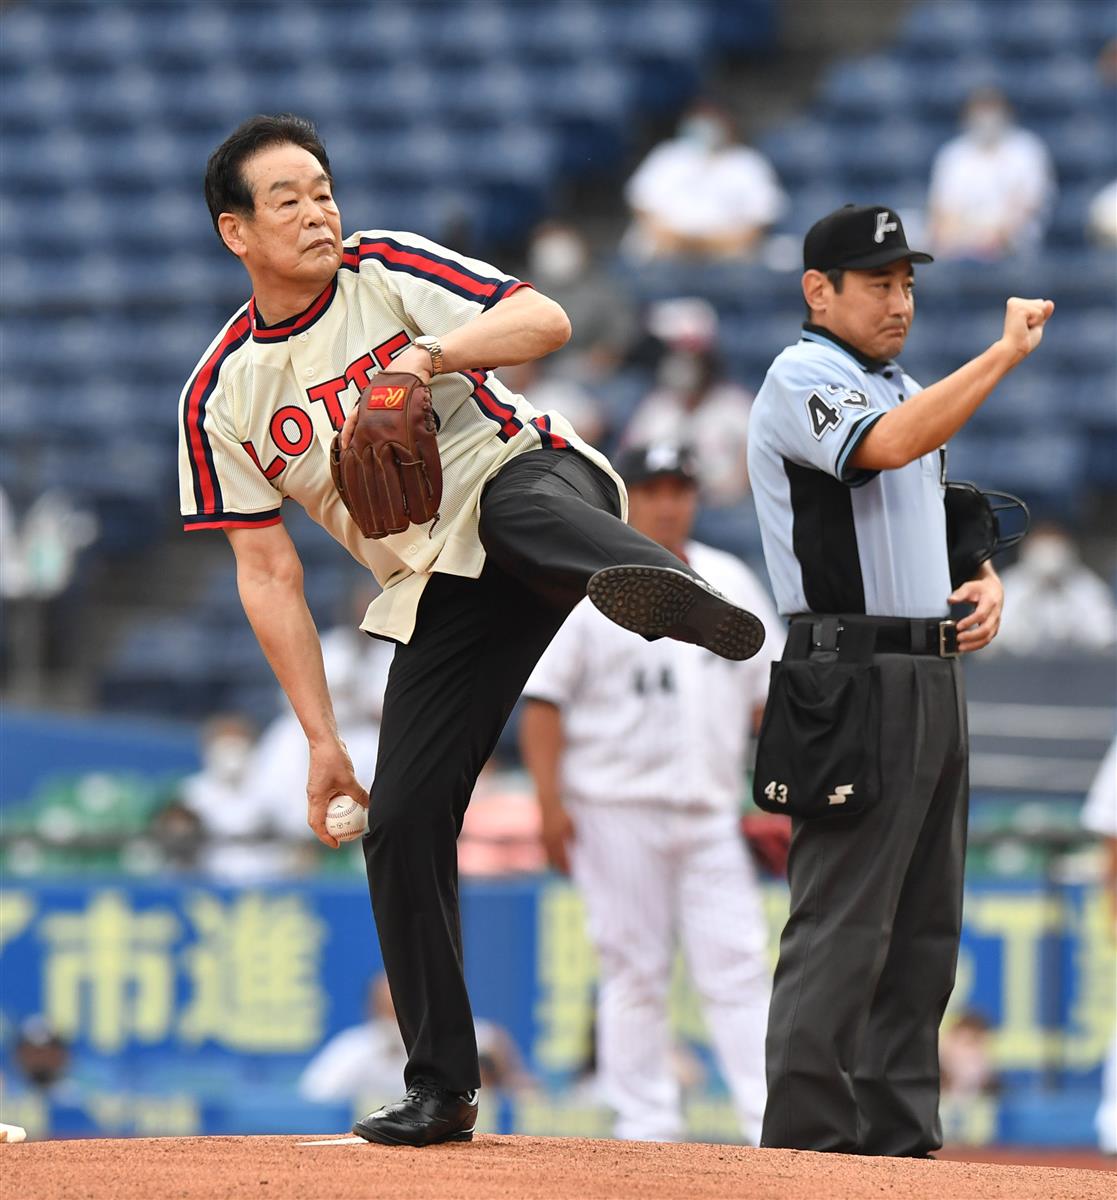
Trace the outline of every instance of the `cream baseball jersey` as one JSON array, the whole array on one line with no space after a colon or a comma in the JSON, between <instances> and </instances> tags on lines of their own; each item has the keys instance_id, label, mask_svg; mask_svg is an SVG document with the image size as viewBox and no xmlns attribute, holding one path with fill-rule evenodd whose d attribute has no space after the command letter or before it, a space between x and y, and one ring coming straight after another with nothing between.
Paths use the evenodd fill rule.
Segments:
<instances>
[{"instance_id":1,"label":"cream baseball jersey","mask_svg":"<svg viewBox=\"0 0 1117 1200\"><path fill-rule=\"evenodd\" d=\"M180 397L180 506L186 530L262 527L280 522L282 501L292 499L375 575L383 590L369 607L362 629L404 643L410 639L422 590L433 570L468 577L479 577L486 557L477 532L482 486L513 456L541 447L574 448L612 476L625 506L625 490L604 457L580 440L559 413L540 412L484 369L435 376L431 385L444 483L440 513L430 522L380 540L364 539L333 488L328 459L330 443L363 387L418 335L446 335L526 285L486 264L409 233L365 230L346 238L340 269L329 285L305 311L276 325L264 325L252 299L232 318L204 354Z\"/></svg>"}]
</instances>

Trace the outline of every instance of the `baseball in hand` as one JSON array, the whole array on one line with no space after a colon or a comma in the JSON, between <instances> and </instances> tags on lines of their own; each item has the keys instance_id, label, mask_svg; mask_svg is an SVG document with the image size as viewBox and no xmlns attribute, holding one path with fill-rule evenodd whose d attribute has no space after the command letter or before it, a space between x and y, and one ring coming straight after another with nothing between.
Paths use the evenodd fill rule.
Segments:
<instances>
[{"instance_id":1,"label":"baseball in hand","mask_svg":"<svg viewBox=\"0 0 1117 1200\"><path fill-rule=\"evenodd\" d=\"M340 795L332 800L328 806L325 823L328 833L340 842L347 842L361 836L367 828L367 812L357 801L346 795Z\"/></svg>"}]
</instances>

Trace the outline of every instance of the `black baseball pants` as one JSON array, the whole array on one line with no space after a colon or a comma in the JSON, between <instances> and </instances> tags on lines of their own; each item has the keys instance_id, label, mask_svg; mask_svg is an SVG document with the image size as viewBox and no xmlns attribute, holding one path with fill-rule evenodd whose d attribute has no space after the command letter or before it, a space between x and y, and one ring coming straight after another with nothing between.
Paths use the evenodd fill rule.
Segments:
<instances>
[{"instance_id":1,"label":"black baseball pants","mask_svg":"<svg viewBox=\"0 0 1117 1200\"><path fill-rule=\"evenodd\" d=\"M881 672L880 799L875 807L851 818L839 815L795 822L789 864L791 910L782 937L770 1008L766 1050L768 1094L761 1144L765 1146L879 1155L920 1156L940 1146L938 1030L954 981L961 927L963 874L968 802L968 745L961 668L957 659L883 653L873 657Z\"/></svg>"},{"instance_id":2,"label":"black baseball pants","mask_svg":"<svg viewBox=\"0 0 1117 1200\"><path fill-rule=\"evenodd\" d=\"M421 1079L459 1093L480 1086L473 1017L465 983L459 904L456 841L475 783L535 664L597 570L619 564L659 565L690 571L674 555L621 522L617 489L606 474L573 450L540 449L515 458L487 485L481 500L480 535L488 557L479 580L434 573L424 592L411 642L396 649L386 688L376 773L370 791L369 827L363 842L372 903L384 964L408 1057L405 1084Z\"/></svg>"}]
</instances>

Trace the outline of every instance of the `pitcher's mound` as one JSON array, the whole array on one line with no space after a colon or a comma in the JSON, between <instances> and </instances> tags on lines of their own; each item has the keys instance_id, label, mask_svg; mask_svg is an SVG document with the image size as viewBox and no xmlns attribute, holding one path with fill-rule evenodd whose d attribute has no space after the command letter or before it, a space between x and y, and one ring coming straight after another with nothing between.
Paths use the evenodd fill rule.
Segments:
<instances>
[{"instance_id":1,"label":"pitcher's mound","mask_svg":"<svg viewBox=\"0 0 1117 1200\"><path fill-rule=\"evenodd\" d=\"M5 1195L71 1200L233 1200L249 1197L270 1200L563 1200L861 1200L881 1197L911 1200L1112 1200L1114 1177L1106 1172L1012 1165L869 1158L712 1145L617 1142L585 1139L479 1136L474 1142L416 1150L359 1144L339 1135L338 1139L275 1137L96 1140L29 1143L0 1149Z\"/></svg>"}]
</instances>

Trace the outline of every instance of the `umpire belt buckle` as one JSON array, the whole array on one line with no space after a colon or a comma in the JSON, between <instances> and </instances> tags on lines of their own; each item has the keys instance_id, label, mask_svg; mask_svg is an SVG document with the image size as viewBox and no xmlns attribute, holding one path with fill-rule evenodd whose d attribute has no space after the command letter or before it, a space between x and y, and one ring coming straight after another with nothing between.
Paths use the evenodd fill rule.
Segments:
<instances>
[{"instance_id":1,"label":"umpire belt buckle","mask_svg":"<svg viewBox=\"0 0 1117 1200\"><path fill-rule=\"evenodd\" d=\"M955 658L959 656L956 622L951 619L940 622L938 626L938 653L941 658Z\"/></svg>"}]
</instances>

